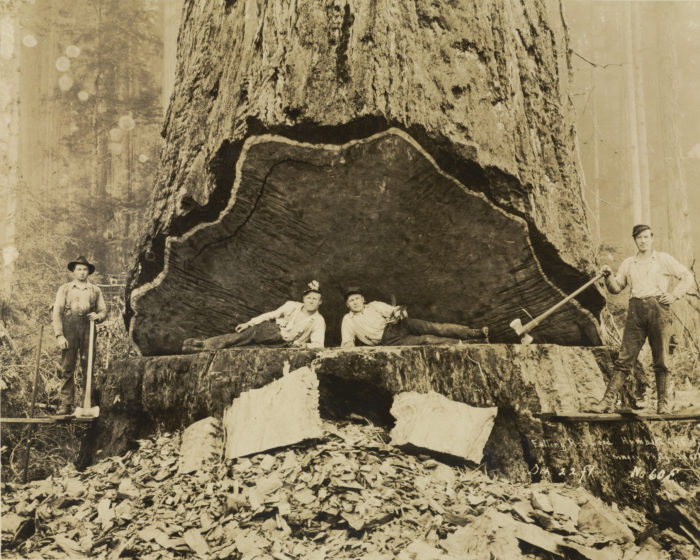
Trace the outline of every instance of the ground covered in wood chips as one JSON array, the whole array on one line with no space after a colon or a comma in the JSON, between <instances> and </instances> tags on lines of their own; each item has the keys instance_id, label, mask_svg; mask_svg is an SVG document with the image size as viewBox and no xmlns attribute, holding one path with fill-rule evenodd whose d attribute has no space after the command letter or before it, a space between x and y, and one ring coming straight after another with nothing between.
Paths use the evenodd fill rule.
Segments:
<instances>
[{"instance_id":1,"label":"ground covered in wood chips","mask_svg":"<svg viewBox=\"0 0 700 560\"><path fill-rule=\"evenodd\" d=\"M549 484L517 485L487 477L481 470L446 464L424 455L412 455L388 444L386 431L363 423L324 423L324 438L242 459L221 462L213 461L193 474L177 474L181 434L165 434L140 442L140 448L121 457L108 458L80 473L67 467L59 476L26 484L2 484L2 558L130 558L148 560L171 558L229 559L360 558L372 560L530 558L650 559L694 557L694 545L669 529L652 529L642 513L608 507L580 487Z\"/></svg>"}]
</instances>

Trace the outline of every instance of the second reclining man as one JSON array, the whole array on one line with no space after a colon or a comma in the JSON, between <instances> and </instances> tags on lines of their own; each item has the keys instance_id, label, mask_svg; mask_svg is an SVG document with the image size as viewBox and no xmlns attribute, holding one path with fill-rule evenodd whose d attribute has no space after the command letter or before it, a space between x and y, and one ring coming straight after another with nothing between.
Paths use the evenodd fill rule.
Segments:
<instances>
[{"instance_id":1,"label":"second reclining man","mask_svg":"<svg viewBox=\"0 0 700 560\"><path fill-rule=\"evenodd\" d=\"M344 292L345 301L349 311L343 318L341 326L341 346L345 348L354 347L356 338L365 345L385 345L389 346L408 345L455 344L471 339L488 339L488 327L477 329L457 324L430 322L408 317L405 306L393 306L376 300L366 304L362 290L358 287L349 287Z\"/></svg>"}]
</instances>

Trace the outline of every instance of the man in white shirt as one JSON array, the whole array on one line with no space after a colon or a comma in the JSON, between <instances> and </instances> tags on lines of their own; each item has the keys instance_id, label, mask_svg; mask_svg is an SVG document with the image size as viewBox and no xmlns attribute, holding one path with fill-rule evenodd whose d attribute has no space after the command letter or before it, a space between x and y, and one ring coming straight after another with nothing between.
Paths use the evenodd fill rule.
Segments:
<instances>
[{"instance_id":1,"label":"man in white shirt","mask_svg":"<svg viewBox=\"0 0 700 560\"><path fill-rule=\"evenodd\" d=\"M346 348L354 348L356 339L367 346L384 345L389 346L443 344L455 344L468 339L487 339L489 328L475 329L456 324L430 322L408 317L405 306L394 306L378 301L366 303L360 287L348 287L344 293L345 301L349 311L343 318L341 326L341 347Z\"/></svg>"},{"instance_id":2,"label":"man in white shirt","mask_svg":"<svg viewBox=\"0 0 700 560\"><path fill-rule=\"evenodd\" d=\"M671 304L682 297L694 287L694 278L688 269L670 255L652 250L653 234L649 225L639 224L634 226L632 234L638 251L636 255L623 261L616 275L612 276L612 269L606 264L600 269L606 276L605 281L607 289L612 293L619 293L629 284L631 293L624 332L618 359L602 400L588 409L592 412L609 412L613 410L620 390L633 369L644 342L648 338L652 353L657 389L657 413L662 414L670 412L671 407L668 401L668 358L672 319ZM679 280L672 292L668 291L670 276Z\"/></svg>"},{"instance_id":3,"label":"man in white shirt","mask_svg":"<svg viewBox=\"0 0 700 560\"><path fill-rule=\"evenodd\" d=\"M326 322L318 311L322 299L318 282L313 280L304 291L302 302L288 301L276 310L260 315L236 326L235 332L204 339L188 338L183 343L182 353L195 353L205 351L212 351L235 346L258 345L277 347L288 346L310 348L324 348Z\"/></svg>"}]
</instances>

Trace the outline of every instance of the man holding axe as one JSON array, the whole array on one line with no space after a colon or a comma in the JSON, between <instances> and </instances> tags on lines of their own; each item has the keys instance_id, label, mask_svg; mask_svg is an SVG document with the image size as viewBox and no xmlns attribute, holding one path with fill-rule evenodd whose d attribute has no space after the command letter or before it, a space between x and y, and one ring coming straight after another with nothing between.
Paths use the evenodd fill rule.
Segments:
<instances>
[{"instance_id":1,"label":"man holding axe","mask_svg":"<svg viewBox=\"0 0 700 560\"><path fill-rule=\"evenodd\" d=\"M89 354L94 341L94 323L106 319L107 308L100 288L88 281L88 276L94 272L95 268L83 255L70 262L67 267L72 273L74 279L59 288L53 309L53 318L52 323L58 345L61 349L61 376L63 380L60 396L60 405L57 415L70 415L74 397L74 371L79 358L82 383L85 383L86 371L91 375L88 365Z\"/></svg>"},{"instance_id":2,"label":"man holding axe","mask_svg":"<svg viewBox=\"0 0 700 560\"><path fill-rule=\"evenodd\" d=\"M632 233L637 249L636 255L623 261L616 275L612 276L612 269L606 264L600 270L605 275L606 288L615 295L629 285L631 294L620 352L602 400L587 410L591 412L601 413L613 411L617 398L617 394L623 386L626 377L631 373L644 342L648 338L652 353L657 389L657 413L666 414L672 411L668 401L668 361L670 333L672 321L671 304L689 292L694 284L694 278L688 269L670 255L652 250L653 234L650 226L643 224L634 225ZM672 275L679 281L674 289L669 293L669 279Z\"/></svg>"}]
</instances>

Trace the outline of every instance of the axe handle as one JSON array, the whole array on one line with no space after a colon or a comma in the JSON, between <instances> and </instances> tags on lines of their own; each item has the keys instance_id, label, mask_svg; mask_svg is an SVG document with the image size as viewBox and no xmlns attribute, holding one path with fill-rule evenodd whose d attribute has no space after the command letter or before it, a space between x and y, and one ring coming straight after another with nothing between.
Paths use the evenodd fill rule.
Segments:
<instances>
[{"instance_id":1,"label":"axe handle","mask_svg":"<svg viewBox=\"0 0 700 560\"><path fill-rule=\"evenodd\" d=\"M95 322L90 320L89 331L89 337L88 360L86 375L86 381L84 399L84 407L87 411L91 406L91 393L92 375L94 360L94 350L95 328Z\"/></svg>"},{"instance_id":2,"label":"axe handle","mask_svg":"<svg viewBox=\"0 0 700 560\"><path fill-rule=\"evenodd\" d=\"M520 336L527 333L557 310L597 281L605 276L604 274L598 272L593 278L576 290L567 296L555 305L523 326Z\"/></svg>"}]
</instances>

